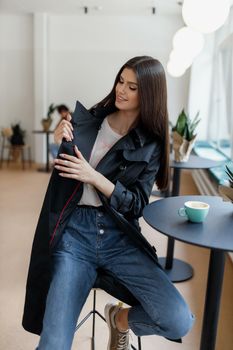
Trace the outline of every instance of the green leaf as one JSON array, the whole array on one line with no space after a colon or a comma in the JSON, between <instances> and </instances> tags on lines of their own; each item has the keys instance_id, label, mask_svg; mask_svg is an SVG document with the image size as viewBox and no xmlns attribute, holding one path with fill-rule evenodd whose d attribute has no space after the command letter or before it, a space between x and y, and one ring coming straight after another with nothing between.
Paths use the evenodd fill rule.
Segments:
<instances>
[{"instance_id":1,"label":"green leaf","mask_svg":"<svg viewBox=\"0 0 233 350\"><path fill-rule=\"evenodd\" d=\"M226 173L228 176L231 182L232 180L233 182L233 175L227 171L226 172Z\"/></svg>"},{"instance_id":2,"label":"green leaf","mask_svg":"<svg viewBox=\"0 0 233 350\"><path fill-rule=\"evenodd\" d=\"M227 175L229 178L230 185L233 189L233 172L230 168L230 167L226 165L226 170L225 171Z\"/></svg>"},{"instance_id":3,"label":"green leaf","mask_svg":"<svg viewBox=\"0 0 233 350\"><path fill-rule=\"evenodd\" d=\"M186 113L185 114L184 108L179 115L175 127L173 127L172 131L177 131L182 137L188 141L191 141L196 135L194 132L201 119L199 117L199 110L192 121Z\"/></svg>"},{"instance_id":4,"label":"green leaf","mask_svg":"<svg viewBox=\"0 0 233 350\"><path fill-rule=\"evenodd\" d=\"M184 135L185 128L187 120L187 117L183 109L182 111L178 117L177 122L175 128L176 132L182 136Z\"/></svg>"},{"instance_id":5,"label":"green leaf","mask_svg":"<svg viewBox=\"0 0 233 350\"><path fill-rule=\"evenodd\" d=\"M189 131L188 126L186 123L184 130L184 134L183 135L184 139L189 140Z\"/></svg>"},{"instance_id":6,"label":"green leaf","mask_svg":"<svg viewBox=\"0 0 233 350\"><path fill-rule=\"evenodd\" d=\"M48 108L47 117L47 118L51 118L51 114L54 113L55 109L56 109L56 105L55 105L52 103L51 103Z\"/></svg>"},{"instance_id":7,"label":"green leaf","mask_svg":"<svg viewBox=\"0 0 233 350\"><path fill-rule=\"evenodd\" d=\"M226 165L226 168L229 173L233 176L233 171L229 168L230 167Z\"/></svg>"}]
</instances>

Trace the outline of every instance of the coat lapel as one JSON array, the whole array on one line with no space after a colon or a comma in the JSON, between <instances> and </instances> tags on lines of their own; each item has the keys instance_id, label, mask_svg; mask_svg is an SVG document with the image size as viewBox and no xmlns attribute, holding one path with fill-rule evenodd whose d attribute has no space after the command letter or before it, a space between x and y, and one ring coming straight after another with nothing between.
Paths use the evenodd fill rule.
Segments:
<instances>
[{"instance_id":1,"label":"coat lapel","mask_svg":"<svg viewBox=\"0 0 233 350\"><path fill-rule=\"evenodd\" d=\"M75 110L72 116L72 121L74 128L74 136L73 145L77 145L86 160L89 161L94 144L99 130L104 119L112 111L107 109L93 110L92 113L85 108L79 101L77 101ZM142 150L148 136L144 132L140 125L132 130L125 136L120 139L106 154L101 160L95 169L103 174L104 174L108 165L108 161L111 157L113 153L122 150L126 159L142 161L142 160L147 161L146 156L145 150ZM133 157L135 159L130 159Z\"/></svg>"},{"instance_id":2,"label":"coat lapel","mask_svg":"<svg viewBox=\"0 0 233 350\"><path fill-rule=\"evenodd\" d=\"M77 145L85 159L89 161L91 153L93 147L101 124L103 119L101 118L97 118L91 113L77 100L75 111L72 115L72 122L74 129L74 133L73 131L74 136L73 145Z\"/></svg>"}]
</instances>

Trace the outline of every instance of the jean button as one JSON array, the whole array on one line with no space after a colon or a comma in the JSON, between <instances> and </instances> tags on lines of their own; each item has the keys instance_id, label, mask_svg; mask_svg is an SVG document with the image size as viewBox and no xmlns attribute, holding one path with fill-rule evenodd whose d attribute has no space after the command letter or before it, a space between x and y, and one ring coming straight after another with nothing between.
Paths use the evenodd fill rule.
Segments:
<instances>
[{"instance_id":1,"label":"jean button","mask_svg":"<svg viewBox=\"0 0 233 350\"><path fill-rule=\"evenodd\" d=\"M102 229L100 229L99 233L102 234L104 234L104 230Z\"/></svg>"},{"instance_id":2,"label":"jean button","mask_svg":"<svg viewBox=\"0 0 233 350\"><path fill-rule=\"evenodd\" d=\"M103 215L103 214L99 212L97 215L98 217L102 217Z\"/></svg>"}]
</instances>

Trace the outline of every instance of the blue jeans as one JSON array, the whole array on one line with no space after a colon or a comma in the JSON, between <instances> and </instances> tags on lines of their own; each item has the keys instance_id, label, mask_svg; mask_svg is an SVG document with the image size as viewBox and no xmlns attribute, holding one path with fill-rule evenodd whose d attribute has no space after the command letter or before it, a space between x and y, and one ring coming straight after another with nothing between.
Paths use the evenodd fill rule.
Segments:
<instances>
[{"instance_id":1,"label":"blue jeans","mask_svg":"<svg viewBox=\"0 0 233 350\"><path fill-rule=\"evenodd\" d=\"M49 146L49 150L51 154L53 159L57 158L58 154L59 147L60 147L59 145L54 143L50 143Z\"/></svg>"},{"instance_id":2,"label":"blue jeans","mask_svg":"<svg viewBox=\"0 0 233 350\"><path fill-rule=\"evenodd\" d=\"M121 232L103 208L77 207L72 215L60 241L53 254L53 270L52 279L47 299L46 308L38 350L71 350L75 329L79 315L97 276L97 268L106 269L118 277L121 283L125 285L141 304L130 308L128 319L131 330L138 336L157 334L172 339L176 339L185 335L193 325L194 318L183 298L167 277L163 270L158 267L156 263L134 244L125 233Z\"/></svg>"}]
</instances>

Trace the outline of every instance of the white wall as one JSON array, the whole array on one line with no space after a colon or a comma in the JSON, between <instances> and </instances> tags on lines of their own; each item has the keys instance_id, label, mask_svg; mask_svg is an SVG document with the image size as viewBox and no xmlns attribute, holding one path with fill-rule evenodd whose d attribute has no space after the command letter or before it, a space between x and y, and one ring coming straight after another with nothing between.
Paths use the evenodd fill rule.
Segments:
<instances>
[{"instance_id":1,"label":"white wall","mask_svg":"<svg viewBox=\"0 0 233 350\"><path fill-rule=\"evenodd\" d=\"M32 136L31 131L33 128L34 117L33 108L34 104L33 99L33 55L32 24L32 15L13 15L0 14L0 104L1 108L0 117L0 127L10 126L11 123L16 123L20 121L22 128L27 131L27 142L32 143Z\"/></svg>"},{"instance_id":2,"label":"white wall","mask_svg":"<svg viewBox=\"0 0 233 350\"><path fill-rule=\"evenodd\" d=\"M120 17L116 16L62 16L57 15L49 17L49 101L57 103L65 102L73 109L77 98L87 106L90 106L105 96L111 90L116 73L124 62L133 56L146 54L157 57L165 67L171 50L172 37L177 29L182 26L181 18L168 16L160 18L149 16ZM179 79L168 77L168 89L170 118L175 119L187 100L189 78L188 74Z\"/></svg>"},{"instance_id":3,"label":"white wall","mask_svg":"<svg viewBox=\"0 0 233 350\"><path fill-rule=\"evenodd\" d=\"M46 84L47 90L46 103L65 103L73 110L77 98L88 108L107 94L111 88L116 74L121 65L128 59L136 55L151 55L159 59L166 66L172 43L172 38L176 30L184 25L180 16L113 16L57 15L48 14L47 19L47 37L45 51L42 56L47 58L47 80ZM2 31L0 38L1 55L4 59L1 63L1 92L3 87L5 92L1 96L2 113L0 126L4 126L15 120L21 120L23 126L31 137L31 142L41 136L31 134L32 129L40 126L41 110L45 109L37 104L41 97L41 83L38 78L41 69L37 54L38 42L38 30L44 28L42 22L40 26L40 16L24 15L8 15L2 14L0 23ZM170 119L174 121L181 109L187 105L189 78L188 72L182 78L172 78L167 75L168 91L168 103ZM41 148L36 146L35 158L37 162L45 162L44 145L41 138ZM36 96L40 90L40 97ZM41 22L45 18L41 16Z\"/></svg>"}]
</instances>

